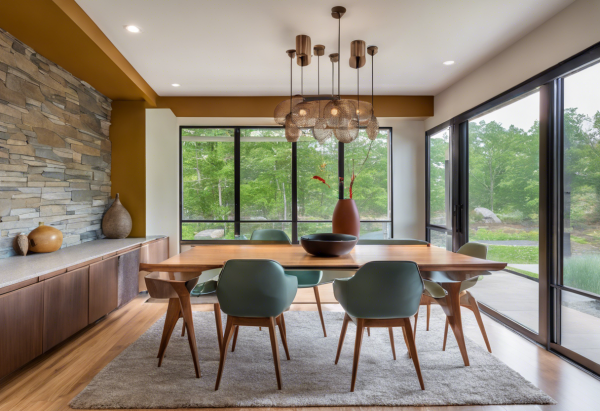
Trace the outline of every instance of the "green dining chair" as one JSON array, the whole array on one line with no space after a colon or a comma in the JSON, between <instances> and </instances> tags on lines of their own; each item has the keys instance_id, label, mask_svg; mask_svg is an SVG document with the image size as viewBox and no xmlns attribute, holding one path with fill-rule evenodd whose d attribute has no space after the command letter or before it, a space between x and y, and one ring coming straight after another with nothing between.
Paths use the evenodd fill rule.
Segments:
<instances>
[{"instance_id":1,"label":"green dining chair","mask_svg":"<svg viewBox=\"0 0 600 411\"><path fill-rule=\"evenodd\" d=\"M462 282L460 290L460 305L472 311L475 316L485 342L487 348L490 353L492 352L476 299L467 290L476 285L478 280L482 277L478 276ZM421 301L421 305L427 305L427 325L426 329L429 330L430 310L431 303L437 303L437 299L445 298L447 293L442 286L437 283L429 281L425 281L425 290ZM478 243L465 243L456 253L480 259L487 259L487 245ZM449 320L446 318L445 330L443 344L443 350L445 350L449 325ZM418 313L415 316L415 323L414 328L416 336L416 328Z\"/></svg>"},{"instance_id":2,"label":"green dining chair","mask_svg":"<svg viewBox=\"0 0 600 411\"><path fill-rule=\"evenodd\" d=\"M341 331L335 363L338 363L349 321L353 322L357 326L351 384L351 392L354 391L363 336L366 327L388 328L395 360L395 352L392 327L402 327L406 344L409 350L409 354L413 361L421 388L425 390L410 321L411 317L417 312L424 287L423 282L416 263L409 261L380 261L378 262L369 262L359 269L353 277L346 279L335 279L333 286L335 297L346 312Z\"/></svg>"},{"instance_id":3,"label":"green dining chair","mask_svg":"<svg viewBox=\"0 0 600 411\"><path fill-rule=\"evenodd\" d=\"M283 312L289 309L296 295L298 286L296 277L285 274L282 266L275 261L256 259L252 260L230 260L226 262L222 270L217 286L217 295L221 310L228 315L223 342L221 346L220 360L215 390L218 390L223 371L229 343L233 335L233 329L237 326L268 326L274 360L278 389L282 388L279 352L275 329L276 323L279 329L287 360L290 359L283 316Z\"/></svg>"},{"instance_id":4,"label":"green dining chair","mask_svg":"<svg viewBox=\"0 0 600 411\"><path fill-rule=\"evenodd\" d=\"M314 293L319 314L323 330L324 337L327 337L325 325L322 310L318 286L323 276L323 271L315 270L286 270L285 273L289 275L295 275L298 279L298 288L313 288ZM284 231L275 229L262 229L260 230L256 230L252 233L251 240L274 241L278 241L284 243L291 244L290 239ZM234 337L234 347L237 334L237 329L236 331L236 337Z\"/></svg>"}]
</instances>

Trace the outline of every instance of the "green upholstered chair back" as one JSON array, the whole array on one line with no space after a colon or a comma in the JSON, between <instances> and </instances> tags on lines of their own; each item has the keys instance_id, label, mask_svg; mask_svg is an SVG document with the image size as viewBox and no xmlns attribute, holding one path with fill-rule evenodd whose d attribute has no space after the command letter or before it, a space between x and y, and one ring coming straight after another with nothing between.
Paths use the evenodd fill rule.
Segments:
<instances>
[{"instance_id":1,"label":"green upholstered chair back","mask_svg":"<svg viewBox=\"0 0 600 411\"><path fill-rule=\"evenodd\" d=\"M359 239L358 245L429 245L428 241L414 239L410 239Z\"/></svg>"},{"instance_id":2,"label":"green upholstered chair back","mask_svg":"<svg viewBox=\"0 0 600 411\"><path fill-rule=\"evenodd\" d=\"M466 255L476 258L485 259L487 258L487 247L485 244L475 243L467 243L460 247L456 253Z\"/></svg>"},{"instance_id":3,"label":"green upholstered chair back","mask_svg":"<svg viewBox=\"0 0 600 411\"><path fill-rule=\"evenodd\" d=\"M467 243L460 247L457 253L460 254L467 255L471 257L483 259L487 259L487 245L478 243ZM461 291L466 290L476 285L480 277L478 276L462 282L461 287Z\"/></svg>"},{"instance_id":4,"label":"green upholstered chair back","mask_svg":"<svg viewBox=\"0 0 600 411\"><path fill-rule=\"evenodd\" d=\"M251 236L251 240L272 241L277 241L286 242L292 244L289 238L285 232L281 230L273 229L261 229L253 231Z\"/></svg>"},{"instance_id":5,"label":"green upholstered chair back","mask_svg":"<svg viewBox=\"0 0 600 411\"><path fill-rule=\"evenodd\" d=\"M282 266L277 261L267 260L251 259L249 260L228 260L223 268L217 286L217 295L222 311L229 315L240 317L276 317L289 307L295 297L298 285L296 277L285 274Z\"/></svg>"},{"instance_id":6,"label":"green upholstered chair back","mask_svg":"<svg viewBox=\"0 0 600 411\"><path fill-rule=\"evenodd\" d=\"M414 315L418 310L424 286L418 267L413 261L381 261L377 262L370 262L361 267L351 279L335 280L334 285L334 295L348 314L353 317L372 319L406 318Z\"/></svg>"}]
</instances>

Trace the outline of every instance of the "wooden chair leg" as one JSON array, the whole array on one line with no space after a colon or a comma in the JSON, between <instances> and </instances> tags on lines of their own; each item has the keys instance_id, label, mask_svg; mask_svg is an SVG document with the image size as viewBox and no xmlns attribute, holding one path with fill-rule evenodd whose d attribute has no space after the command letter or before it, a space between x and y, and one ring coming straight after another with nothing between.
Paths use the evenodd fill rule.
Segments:
<instances>
[{"instance_id":1,"label":"wooden chair leg","mask_svg":"<svg viewBox=\"0 0 600 411\"><path fill-rule=\"evenodd\" d=\"M200 378L201 374L199 363L196 341L195 333L193 324L193 320L191 307L191 303L189 295L184 295L180 297L181 305L187 331L189 344L191 350L192 356L194 362L194 366L197 378Z\"/></svg>"},{"instance_id":2,"label":"wooden chair leg","mask_svg":"<svg viewBox=\"0 0 600 411\"><path fill-rule=\"evenodd\" d=\"M447 316L446 318L445 327L443 343L443 351L445 351L446 347L448 333L449 325L449 320Z\"/></svg>"},{"instance_id":3,"label":"wooden chair leg","mask_svg":"<svg viewBox=\"0 0 600 411\"><path fill-rule=\"evenodd\" d=\"M488 339L482 319L479 309L478 304L474 297L469 293L468 295L470 304L470 308L473 312L475 316L481 332L485 342L487 348L490 353L492 353L491 347Z\"/></svg>"},{"instance_id":4,"label":"wooden chair leg","mask_svg":"<svg viewBox=\"0 0 600 411\"><path fill-rule=\"evenodd\" d=\"M230 350L234 353L237 340L239 330L239 326L235 326L235 331L233 337L232 350Z\"/></svg>"},{"instance_id":5,"label":"wooden chair leg","mask_svg":"<svg viewBox=\"0 0 600 411\"><path fill-rule=\"evenodd\" d=\"M408 342L412 356L412 358L422 391L425 389L420 367L417 351L413 334L411 328L410 320L408 318L404 318L405 323L404 327L406 331Z\"/></svg>"},{"instance_id":6,"label":"wooden chair leg","mask_svg":"<svg viewBox=\"0 0 600 411\"><path fill-rule=\"evenodd\" d=\"M355 345L353 363L352 373L351 388L350 392L354 392L355 384L357 376L358 365L360 356L360 353L365 326L364 325L364 319L357 319L357 331Z\"/></svg>"},{"instance_id":7,"label":"wooden chair leg","mask_svg":"<svg viewBox=\"0 0 600 411\"><path fill-rule=\"evenodd\" d=\"M313 288L316 300L318 310L323 330L324 336L325 337L327 337L325 325L322 311L320 298L318 288L317 286L313 287Z\"/></svg>"},{"instance_id":8,"label":"wooden chair leg","mask_svg":"<svg viewBox=\"0 0 600 411\"><path fill-rule=\"evenodd\" d=\"M370 327L366 327L368 336L370 337Z\"/></svg>"},{"instance_id":9,"label":"wooden chair leg","mask_svg":"<svg viewBox=\"0 0 600 411\"><path fill-rule=\"evenodd\" d=\"M431 314L431 303L428 303L427 306L427 318L426 331L429 331L430 318Z\"/></svg>"},{"instance_id":10,"label":"wooden chair leg","mask_svg":"<svg viewBox=\"0 0 600 411\"><path fill-rule=\"evenodd\" d=\"M215 303L214 305L214 309L216 325L218 337L219 351L222 347L223 341L223 335L222 320L221 315L220 304L219 303Z\"/></svg>"},{"instance_id":11,"label":"wooden chair leg","mask_svg":"<svg viewBox=\"0 0 600 411\"><path fill-rule=\"evenodd\" d=\"M161 366L165 353L167 347L171 336L178 320L179 320L181 314L181 310L180 303L178 298L171 298L168 305L167 312L160 345L157 357L159 359L158 366L159 368Z\"/></svg>"},{"instance_id":12,"label":"wooden chair leg","mask_svg":"<svg viewBox=\"0 0 600 411\"><path fill-rule=\"evenodd\" d=\"M269 322L269 331L274 361L276 375L278 387L280 391L282 388L280 362L278 343L276 338L275 329L275 319L272 317L270 317Z\"/></svg>"},{"instance_id":13,"label":"wooden chair leg","mask_svg":"<svg viewBox=\"0 0 600 411\"><path fill-rule=\"evenodd\" d=\"M350 320L349 314L348 316L347 312L344 317L342 328L340 333L340 337L338 345L337 356L336 354L335 364L337 364L340 356L343 344L345 337L347 331L348 323Z\"/></svg>"},{"instance_id":14,"label":"wooden chair leg","mask_svg":"<svg viewBox=\"0 0 600 411\"><path fill-rule=\"evenodd\" d=\"M414 329L413 333L416 338L417 324L419 314L419 310L417 310L417 312L414 317Z\"/></svg>"},{"instance_id":15,"label":"wooden chair leg","mask_svg":"<svg viewBox=\"0 0 600 411\"><path fill-rule=\"evenodd\" d=\"M283 313L280 315L281 319L281 324L283 329L283 333L285 336L287 342L287 332L285 323L285 319Z\"/></svg>"},{"instance_id":16,"label":"wooden chair leg","mask_svg":"<svg viewBox=\"0 0 600 411\"><path fill-rule=\"evenodd\" d=\"M388 327L390 339L391 346L393 355L393 359L396 360L396 355L394 339L393 333L393 329L392 327Z\"/></svg>"},{"instance_id":17,"label":"wooden chair leg","mask_svg":"<svg viewBox=\"0 0 600 411\"><path fill-rule=\"evenodd\" d=\"M405 344L407 348L409 358L413 358L412 357L408 341L406 334L406 330L402 327Z\"/></svg>"},{"instance_id":18,"label":"wooden chair leg","mask_svg":"<svg viewBox=\"0 0 600 411\"><path fill-rule=\"evenodd\" d=\"M185 335L185 331L186 327L185 318L183 320L181 335L183 338Z\"/></svg>"},{"instance_id":19,"label":"wooden chair leg","mask_svg":"<svg viewBox=\"0 0 600 411\"><path fill-rule=\"evenodd\" d=\"M224 365L226 359L228 346L233 334L232 329L234 325L232 318L228 315L227 319L223 341L223 344L221 348L220 355L220 359L218 371L215 388L215 391L218 390L223 373Z\"/></svg>"},{"instance_id":20,"label":"wooden chair leg","mask_svg":"<svg viewBox=\"0 0 600 411\"><path fill-rule=\"evenodd\" d=\"M279 328L280 334L287 360L290 360L290 357L285 333L283 329L282 322L281 317L282 319L283 314L281 314L281 315L277 317L276 321Z\"/></svg>"}]
</instances>

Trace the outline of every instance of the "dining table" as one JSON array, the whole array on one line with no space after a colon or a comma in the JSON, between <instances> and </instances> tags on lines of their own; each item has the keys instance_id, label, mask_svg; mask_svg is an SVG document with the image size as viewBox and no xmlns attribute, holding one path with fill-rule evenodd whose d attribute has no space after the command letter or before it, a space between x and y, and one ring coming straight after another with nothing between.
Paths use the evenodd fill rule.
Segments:
<instances>
[{"instance_id":1,"label":"dining table","mask_svg":"<svg viewBox=\"0 0 600 411\"><path fill-rule=\"evenodd\" d=\"M465 365L469 367L469 360L464 337L460 306L461 282L477 276L490 275L492 271L499 271L506 267L507 263L475 258L461 254L451 252L439 247L428 245L358 245L348 254L337 257L320 257L309 254L298 244L244 244L236 245L228 244L220 245L211 244L209 245L199 245L159 263L152 265L154 271L200 272L222 267L226 261L233 259L268 259L276 261L286 269L303 269L338 270L353 273L368 262L379 261L412 261L416 263L424 280L433 281L441 285L447 293L446 297L436 300L447 315L449 324L454 334Z\"/></svg>"}]
</instances>

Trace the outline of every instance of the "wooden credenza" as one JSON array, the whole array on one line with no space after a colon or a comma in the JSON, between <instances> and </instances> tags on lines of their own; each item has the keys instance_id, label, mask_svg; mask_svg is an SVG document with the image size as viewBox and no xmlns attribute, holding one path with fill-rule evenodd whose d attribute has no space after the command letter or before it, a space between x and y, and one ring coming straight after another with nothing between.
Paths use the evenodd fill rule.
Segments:
<instances>
[{"instance_id":1,"label":"wooden credenza","mask_svg":"<svg viewBox=\"0 0 600 411\"><path fill-rule=\"evenodd\" d=\"M129 301L137 294L138 265L130 263L147 259L151 262L159 262L168 259L169 239L164 237L108 254L96 258L0 289L0 380L41 354L46 352ZM133 284L135 290L123 290L118 288L129 287Z\"/></svg>"}]
</instances>

